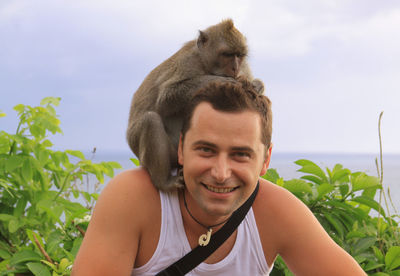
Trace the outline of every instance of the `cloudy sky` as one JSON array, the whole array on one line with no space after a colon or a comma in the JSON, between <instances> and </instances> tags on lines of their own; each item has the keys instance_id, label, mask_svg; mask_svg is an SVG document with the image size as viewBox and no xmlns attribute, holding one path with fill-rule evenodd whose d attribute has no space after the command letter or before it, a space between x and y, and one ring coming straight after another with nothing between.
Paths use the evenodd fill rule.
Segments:
<instances>
[{"instance_id":1,"label":"cloudy sky","mask_svg":"<svg viewBox=\"0 0 400 276\"><path fill-rule=\"evenodd\" d=\"M400 153L400 2L396 0L294 0L238 1L232 0L206 1L140 1L116 0L112 1L0 0L0 109L9 116L0 119L0 130L15 131L17 122L12 106L20 103L35 105L45 96L58 96L62 98L58 111L64 133L53 138L57 147L65 149L89 150L96 146L99 151L130 152L124 138L131 97L149 71L175 52L187 41L196 38L198 31L229 17L233 19L237 28L247 37L250 50L250 63L254 75L265 82L267 94L273 102L274 122L273 141L277 152L310 152L375 153L379 150L377 129L379 113L384 110L382 125L383 145L385 153Z\"/></svg>"}]
</instances>

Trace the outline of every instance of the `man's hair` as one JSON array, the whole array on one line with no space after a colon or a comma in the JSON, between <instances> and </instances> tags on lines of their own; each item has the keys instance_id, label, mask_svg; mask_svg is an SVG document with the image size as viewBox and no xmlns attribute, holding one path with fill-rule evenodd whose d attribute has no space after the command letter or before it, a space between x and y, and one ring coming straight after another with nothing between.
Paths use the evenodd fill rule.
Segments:
<instances>
[{"instance_id":1,"label":"man's hair","mask_svg":"<svg viewBox=\"0 0 400 276\"><path fill-rule=\"evenodd\" d=\"M210 103L215 110L235 113L245 111L253 111L260 115L261 121L261 141L268 148L270 147L272 131L272 119L271 102L268 97L258 94L251 83L243 78L236 81L215 81L208 84L195 92L185 109L185 115L183 119L182 132L182 141L183 141L186 133L191 125L191 119L195 109L200 103L205 102Z\"/></svg>"}]
</instances>

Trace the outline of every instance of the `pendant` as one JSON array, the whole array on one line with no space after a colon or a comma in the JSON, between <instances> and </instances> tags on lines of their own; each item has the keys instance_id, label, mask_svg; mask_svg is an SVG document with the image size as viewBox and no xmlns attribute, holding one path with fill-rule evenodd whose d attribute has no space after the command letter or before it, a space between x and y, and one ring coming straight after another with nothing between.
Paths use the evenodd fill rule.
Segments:
<instances>
[{"instance_id":1,"label":"pendant","mask_svg":"<svg viewBox=\"0 0 400 276\"><path fill-rule=\"evenodd\" d=\"M199 244L200 246L204 246L208 245L209 242L211 237L212 229L213 228L209 228L209 229L206 234L201 235L199 238Z\"/></svg>"}]
</instances>

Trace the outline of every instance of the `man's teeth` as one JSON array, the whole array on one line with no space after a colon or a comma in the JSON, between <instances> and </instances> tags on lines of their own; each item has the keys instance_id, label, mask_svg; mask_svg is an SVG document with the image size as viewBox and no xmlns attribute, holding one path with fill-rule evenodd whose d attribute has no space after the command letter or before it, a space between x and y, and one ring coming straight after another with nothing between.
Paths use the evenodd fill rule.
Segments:
<instances>
[{"instance_id":1,"label":"man's teeth","mask_svg":"<svg viewBox=\"0 0 400 276\"><path fill-rule=\"evenodd\" d=\"M207 189L213 192L220 193L226 193L231 192L236 188L217 188L205 185L204 185Z\"/></svg>"}]
</instances>

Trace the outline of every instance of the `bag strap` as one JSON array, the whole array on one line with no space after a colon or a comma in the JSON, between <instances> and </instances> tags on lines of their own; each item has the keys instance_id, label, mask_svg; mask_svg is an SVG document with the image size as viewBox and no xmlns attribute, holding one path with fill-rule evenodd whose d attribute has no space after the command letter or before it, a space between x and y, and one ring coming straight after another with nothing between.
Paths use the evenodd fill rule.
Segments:
<instances>
[{"instance_id":1,"label":"bag strap","mask_svg":"<svg viewBox=\"0 0 400 276\"><path fill-rule=\"evenodd\" d=\"M222 228L213 235L212 234L212 238L207 246L198 246L184 256L180 259L168 267L155 275L157 276L179 276L184 275L193 269L201 263L226 241L232 234L242 221L247 214L254 201L259 189L259 183L258 181L256 187L251 195L231 216Z\"/></svg>"}]
</instances>

